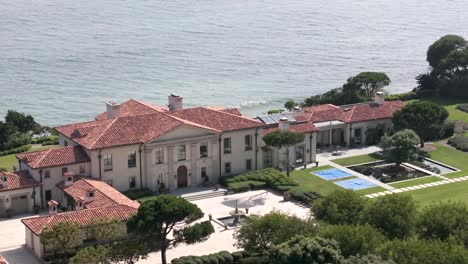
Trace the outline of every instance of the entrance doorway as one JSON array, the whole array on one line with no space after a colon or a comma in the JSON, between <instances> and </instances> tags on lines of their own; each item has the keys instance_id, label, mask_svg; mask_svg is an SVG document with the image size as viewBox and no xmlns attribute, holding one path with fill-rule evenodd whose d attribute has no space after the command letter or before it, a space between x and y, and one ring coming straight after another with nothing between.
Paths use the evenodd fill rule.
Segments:
<instances>
[{"instance_id":1,"label":"entrance doorway","mask_svg":"<svg viewBox=\"0 0 468 264\"><path fill-rule=\"evenodd\" d=\"M188 171L186 166L182 165L178 167L177 172L177 187L180 188L188 187L188 178L187 171Z\"/></svg>"}]
</instances>

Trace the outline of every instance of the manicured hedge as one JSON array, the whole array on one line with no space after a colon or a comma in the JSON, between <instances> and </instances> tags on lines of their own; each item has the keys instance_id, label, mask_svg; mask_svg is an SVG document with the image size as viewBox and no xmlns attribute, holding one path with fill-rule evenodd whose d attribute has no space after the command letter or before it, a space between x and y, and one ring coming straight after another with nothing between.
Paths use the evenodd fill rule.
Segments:
<instances>
[{"instance_id":1,"label":"manicured hedge","mask_svg":"<svg viewBox=\"0 0 468 264\"><path fill-rule=\"evenodd\" d=\"M457 134L450 138L449 137L448 143L458 149L464 151L468 151L468 136L466 136L462 134Z\"/></svg>"},{"instance_id":2,"label":"manicured hedge","mask_svg":"<svg viewBox=\"0 0 468 264\"><path fill-rule=\"evenodd\" d=\"M143 189L134 190L130 190L122 193L124 194L124 195L133 200L135 200L146 197L155 195L154 194L154 192L147 188L143 188Z\"/></svg>"},{"instance_id":3,"label":"manicured hedge","mask_svg":"<svg viewBox=\"0 0 468 264\"><path fill-rule=\"evenodd\" d=\"M455 108L457 109L464 112L468 113L468 104L460 104Z\"/></svg>"},{"instance_id":4,"label":"manicured hedge","mask_svg":"<svg viewBox=\"0 0 468 264\"><path fill-rule=\"evenodd\" d=\"M306 192L299 190L294 190L290 192L290 193L293 198L299 201L309 204L313 201L319 198L321 198L323 197L320 193L316 192Z\"/></svg>"},{"instance_id":5,"label":"manicured hedge","mask_svg":"<svg viewBox=\"0 0 468 264\"><path fill-rule=\"evenodd\" d=\"M247 172L236 176L228 177L222 177L220 181L225 186L229 187L232 191L237 192L247 191L251 189L257 189L267 187L269 187L278 191L283 192L288 190L295 186L299 186L296 181L275 169L271 168L260 170Z\"/></svg>"},{"instance_id":6,"label":"manicured hedge","mask_svg":"<svg viewBox=\"0 0 468 264\"><path fill-rule=\"evenodd\" d=\"M433 96L435 92L431 91L411 91L413 92L409 92L398 94L392 94L385 97L385 100L388 101L394 101L398 100L405 101L427 97Z\"/></svg>"},{"instance_id":7,"label":"manicured hedge","mask_svg":"<svg viewBox=\"0 0 468 264\"><path fill-rule=\"evenodd\" d=\"M253 257L243 251L236 252L230 253L227 251L222 251L217 253L201 256L186 256L174 259L170 262L173 264L227 264L260 263L267 263L265 262L244 262L244 260L250 261L248 260Z\"/></svg>"},{"instance_id":8,"label":"manicured hedge","mask_svg":"<svg viewBox=\"0 0 468 264\"><path fill-rule=\"evenodd\" d=\"M27 146L22 146L20 147L7 150L4 151L0 151L0 156L11 155L11 154L15 154L28 151L32 148L31 147L30 145L25 145Z\"/></svg>"}]
</instances>

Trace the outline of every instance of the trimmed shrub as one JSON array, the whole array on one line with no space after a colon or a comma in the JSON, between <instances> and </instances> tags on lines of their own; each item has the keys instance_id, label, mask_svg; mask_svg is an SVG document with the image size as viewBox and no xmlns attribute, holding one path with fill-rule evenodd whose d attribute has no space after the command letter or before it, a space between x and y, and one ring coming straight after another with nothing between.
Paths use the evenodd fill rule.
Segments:
<instances>
[{"instance_id":1,"label":"trimmed shrub","mask_svg":"<svg viewBox=\"0 0 468 264\"><path fill-rule=\"evenodd\" d=\"M468 136L466 136L462 134L457 134L449 139L448 142L451 145L460 150L464 151L468 151Z\"/></svg>"},{"instance_id":2,"label":"trimmed shrub","mask_svg":"<svg viewBox=\"0 0 468 264\"><path fill-rule=\"evenodd\" d=\"M253 257L249 257L241 259L239 263L242 264L268 264L269 262L268 257L266 256L251 256Z\"/></svg>"},{"instance_id":3,"label":"trimmed shrub","mask_svg":"<svg viewBox=\"0 0 468 264\"><path fill-rule=\"evenodd\" d=\"M154 194L154 192L147 188L142 188L144 189L132 190L130 190L122 193L130 199L135 200L146 197L155 195Z\"/></svg>"},{"instance_id":4,"label":"trimmed shrub","mask_svg":"<svg viewBox=\"0 0 468 264\"><path fill-rule=\"evenodd\" d=\"M233 261L236 263L240 261L243 257L243 251L237 251L239 252L234 252L232 253Z\"/></svg>"},{"instance_id":5,"label":"trimmed shrub","mask_svg":"<svg viewBox=\"0 0 468 264\"><path fill-rule=\"evenodd\" d=\"M272 168L269 168L264 170L247 172L236 176L230 177L222 177L220 181L223 185L228 186L232 191L236 192L240 192L247 191L251 189L256 189L260 188L269 187L278 191L282 192L286 191L290 189L294 186L298 186L297 182L291 178L288 177L282 173Z\"/></svg>"},{"instance_id":6,"label":"trimmed shrub","mask_svg":"<svg viewBox=\"0 0 468 264\"><path fill-rule=\"evenodd\" d=\"M31 147L30 145L25 145L27 146L24 146L16 148L3 151L0 151L0 156L11 155L11 154L15 154L28 151L32 148Z\"/></svg>"},{"instance_id":7,"label":"trimmed shrub","mask_svg":"<svg viewBox=\"0 0 468 264\"><path fill-rule=\"evenodd\" d=\"M468 104L460 104L455 108L458 110L468 113Z\"/></svg>"}]
</instances>

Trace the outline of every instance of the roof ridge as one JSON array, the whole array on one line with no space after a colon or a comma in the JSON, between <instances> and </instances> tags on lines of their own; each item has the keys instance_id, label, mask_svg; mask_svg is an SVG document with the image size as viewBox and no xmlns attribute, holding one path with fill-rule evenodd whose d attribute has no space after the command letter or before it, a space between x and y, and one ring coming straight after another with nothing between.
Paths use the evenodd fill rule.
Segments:
<instances>
[{"instance_id":1,"label":"roof ridge","mask_svg":"<svg viewBox=\"0 0 468 264\"><path fill-rule=\"evenodd\" d=\"M52 149L53 148L49 149L48 149L44 155L36 162L36 164L40 164L45 157L49 154Z\"/></svg>"},{"instance_id":2,"label":"roof ridge","mask_svg":"<svg viewBox=\"0 0 468 264\"><path fill-rule=\"evenodd\" d=\"M352 118L352 117L356 108L357 107L352 107L351 112L347 119L345 119L347 123L348 122L353 119Z\"/></svg>"},{"instance_id":3,"label":"roof ridge","mask_svg":"<svg viewBox=\"0 0 468 264\"><path fill-rule=\"evenodd\" d=\"M110 197L105 193L100 190L100 189L95 187L95 186L88 182L88 179L81 178L83 179L80 180L83 180L89 185L94 188L109 199L111 200L118 205L120 204ZM102 183L100 182L107 184L107 183L101 181L97 181L99 182ZM126 197L126 196L122 194L122 195ZM100 206L99 208L101 208Z\"/></svg>"},{"instance_id":4,"label":"roof ridge","mask_svg":"<svg viewBox=\"0 0 468 264\"><path fill-rule=\"evenodd\" d=\"M264 124L258 121L253 119L254 118L247 117L243 115L238 115L227 112L224 111L211 109L203 106L200 106L202 107L198 107L201 108L206 109L212 111L220 113L225 114L239 118L245 119L251 121L253 121L259 123L263 125Z\"/></svg>"},{"instance_id":5,"label":"roof ridge","mask_svg":"<svg viewBox=\"0 0 468 264\"><path fill-rule=\"evenodd\" d=\"M91 145L93 148L95 145L103 136L109 129L120 117L117 117L113 119L112 122L110 122L107 126L94 141Z\"/></svg>"},{"instance_id":6,"label":"roof ridge","mask_svg":"<svg viewBox=\"0 0 468 264\"><path fill-rule=\"evenodd\" d=\"M221 132L220 130L210 127L199 124L196 123L180 117L174 116L170 114L170 111L166 111L168 112L160 112L160 113L165 115L183 124L189 125L201 128L207 129L218 132L218 133ZM202 108L200 107L195 107L198 108ZM169 132L168 130L166 133ZM195 108L190 108L193 109Z\"/></svg>"}]
</instances>

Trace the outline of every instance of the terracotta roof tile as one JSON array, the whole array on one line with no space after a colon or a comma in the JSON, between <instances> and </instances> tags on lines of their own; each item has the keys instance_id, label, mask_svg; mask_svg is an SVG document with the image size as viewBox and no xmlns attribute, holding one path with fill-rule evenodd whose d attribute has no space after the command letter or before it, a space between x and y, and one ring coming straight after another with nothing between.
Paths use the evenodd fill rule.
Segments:
<instances>
[{"instance_id":1,"label":"terracotta roof tile","mask_svg":"<svg viewBox=\"0 0 468 264\"><path fill-rule=\"evenodd\" d=\"M0 186L0 192L13 190L20 189L29 188L37 186L40 186L41 184L32 178L28 171L24 170L23 171L11 172L0 172L0 179L4 177L8 178L7 179L7 185L9 186L4 186L2 183Z\"/></svg>"},{"instance_id":2,"label":"terracotta roof tile","mask_svg":"<svg viewBox=\"0 0 468 264\"><path fill-rule=\"evenodd\" d=\"M75 222L79 223L83 225L88 225L92 223L97 219L109 218L113 218L118 219L124 221L129 219L133 215L137 212L137 208L126 205L119 204L107 207L96 208L73 211L66 212L53 215L42 216L22 219L22 223L28 227L32 231L37 235L41 234L44 228L52 226L62 222Z\"/></svg>"},{"instance_id":3,"label":"terracotta roof tile","mask_svg":"<svg viewBox=\"0 0 468 264\"><path fill-rule=\"evenodd\" d=\"M82 163L90 161L90 159L84 150L79 146L67 146L69 147L52 148L48 150L21 153L16 155L17 158L21 160L27 165L32 168L41 168L59 166L70 164Z\"/></svg>"},{"instance_id":4,"label":"terracotta roof tile","mask_svg":"<svg viewBox=\"0 0 468 264\"><path fill-rule=\"evenodd\" d=\"M150 114L156 112L164 112L168 110L167 107L163 107L150 104L139 101L138 100L130 99L120 105L120 116L129 116L146 114ZM107 113L105 112L100 114L94 119L99 120L104 120L108 119L107 117Z\"/></svg>"},{"instance_id":5,"label":"terracotta roof tile","mask_svg":"<svg viewBox=\"0 0 468 264\"><path fill-rule=\"evenodd\" d=\"M263 123L247 117L229 113L227 112L214 110L209 108L201 107L195 107L197 108L184 109L172 111L167 112L167 114L173 116L181 118L185 120L221 131L229 131L242 129L259 127L263 126Z\"/></svg>"},{"instance_id":6,"label":"terracotta roof tile","mask_svg":"<svg viewBox=\"0 0 468 264\"><path fill-rule=\"evenodd\" d=\"M303 122L299 123L291 123L289 126L289 131L294 132L303 132L301 133L314 132L319 131L319 129L314 125L310 122ZM269 127L264 129L263 132L264 135L274 132L279 130L278 125L274 125L276 126Z\"/></svg>"},{"instance_id":7,"label":"terracotta roof tile","mask_svg":"<svg viewBox=\"0 0 468 264\"><path fill-rule=\"evenodd\" d=\"M85 208L96 208L112 206L122 204L133 207L138 208L139 203L130 199L106 183L89 177L75 177L78 179L69 186L65 186L63 181L56 185L76 201L80 199L84 199L87 195L88 189L95 189L94 199L90 202L85 203Z\"/></svg>"}]
</instances>

